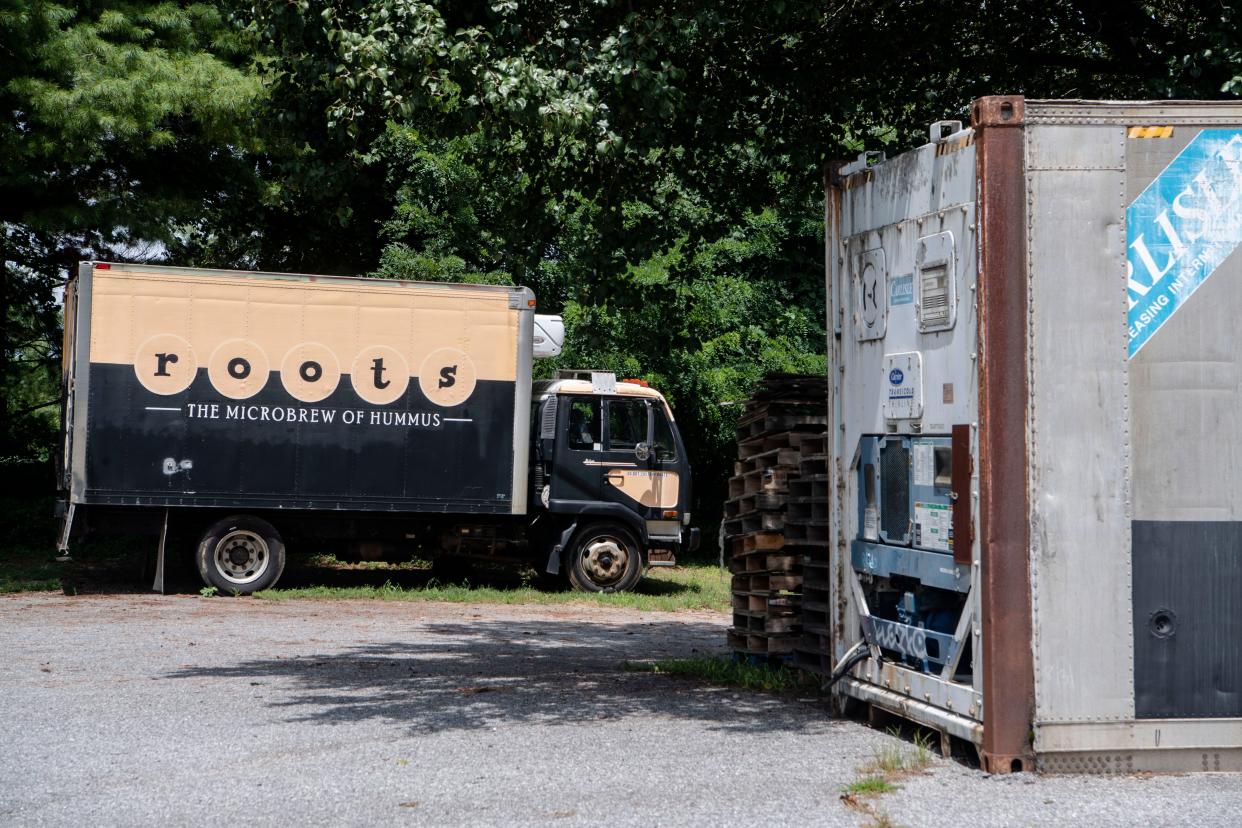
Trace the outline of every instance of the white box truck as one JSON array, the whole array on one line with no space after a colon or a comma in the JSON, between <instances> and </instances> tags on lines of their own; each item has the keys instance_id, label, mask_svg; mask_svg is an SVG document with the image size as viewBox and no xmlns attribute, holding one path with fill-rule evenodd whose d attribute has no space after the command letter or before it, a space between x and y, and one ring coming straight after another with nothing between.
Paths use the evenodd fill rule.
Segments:
<instances>
[{"instance_id":1,"label":"white box truck","mask_svg":"<svg viewBox=\"0 0 1242 828\"><path fill-rule=\"evenodd\" d=\"M64 434L61 469L62 553L75 533L122 527L159 533L161 559L168 538L189 535L196 543L195 563L204 582L227 592L248 593L273 585L281 574L286 548L325 537L371 542L416 541L434 554L505 556L527 560L585 590L626 590L637 584L646 563L669 563L698 537L689 525L690 471L686 452L666 401L655 389L598 372L567 372L554 381L532 382L533 357L560 353L560 317L536 317L534 295L527 288L161 267L88 261L67 285L65 305Z\"/></svg>"}]
</instances>

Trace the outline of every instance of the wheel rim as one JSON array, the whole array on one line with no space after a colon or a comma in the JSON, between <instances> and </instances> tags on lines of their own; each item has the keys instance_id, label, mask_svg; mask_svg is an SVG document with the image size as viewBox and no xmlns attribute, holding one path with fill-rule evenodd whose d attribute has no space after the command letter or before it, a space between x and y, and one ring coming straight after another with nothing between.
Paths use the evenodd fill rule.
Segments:
<instances>
[{"instance_id":1,"label":"wheel rim","mask_svg":"<svg viewBox=\"0 0 1242 828\"><path fill-rule=\"evenodd\" d=\"M582 555L582 569L592 583L600 587L612 586L621 581L628 567L629 555L627 545L619 539L611 536L598 536L585 545Z\"/></svg>"},{"instance_id":2,"label":"wheel rim","mask_svg":"<svg viewBox=\"0 0 1242 828\"><path fill-rule=\"evenodd\" d=\"M229 583L239 585L249 584L259 579L267 570L271 559L267 543L261 536L254 532L246 530L236 530L227 534L217 543L213 558L216 572Z\"/></svg>"}]
</instances>

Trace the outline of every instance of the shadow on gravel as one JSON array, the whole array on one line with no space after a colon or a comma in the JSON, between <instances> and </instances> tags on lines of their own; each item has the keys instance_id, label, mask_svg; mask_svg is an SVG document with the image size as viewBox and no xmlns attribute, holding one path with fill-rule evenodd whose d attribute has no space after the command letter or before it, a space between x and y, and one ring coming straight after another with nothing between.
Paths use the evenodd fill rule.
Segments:
<instances>
[{"instance_id":1,"label":"shadow on gravel","mask_svg":"<svg viewBox=\"0 0 1242 828\"><path fill-rule=\"evenodd\" d=\"M273 685L271 706L285 708L293 721L335 725L381 718L418 733L435 733L517 723L556 725L656 716L707 722L712 730L767 732L808 728L808 708L753 693L711 687L665 675L622 670L623 660L717 654L724 650L724 631L720 626L700 622L638 623L589 626L584 620L524 622L441 623L419 629L419 636L434 640L366 646L335 654L252 660L234 666L184 669L164 676L164 680L204 679L241 685Z\"/></svg>"}]
</instances>

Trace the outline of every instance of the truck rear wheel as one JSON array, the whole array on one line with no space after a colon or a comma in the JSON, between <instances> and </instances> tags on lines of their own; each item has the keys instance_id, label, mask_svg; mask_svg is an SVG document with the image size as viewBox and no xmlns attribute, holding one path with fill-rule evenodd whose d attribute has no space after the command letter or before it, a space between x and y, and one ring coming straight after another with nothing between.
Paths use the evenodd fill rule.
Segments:
<instances>
[{"instance_id":1,"label":"truck rear wheel","mask_svg":"<svg viewBox=\"0 0 1242 828\"><path fill-rule=\"evenodd\" d=\"M273 586L279 578L285 565L285 549L280 535L270 523L252 515L233 515L218 521L206 530L199 544L195 558L200 577L208 585L228 594L248 594Z\"/></svg>"},{"instance_id":2,"label":"truck rear wheel","mask_svg":"<svg viewBox=\"0 0 1242 828\"><path fill-rule=\"evenodd\" d=\"M622 525L614 523L600 523L585 527L578 532L572 545L568 569L569 581L575 589L585 592L623 592L634 588L642 577L641 551L632 533Z\"/></svg>"}]
</instances>

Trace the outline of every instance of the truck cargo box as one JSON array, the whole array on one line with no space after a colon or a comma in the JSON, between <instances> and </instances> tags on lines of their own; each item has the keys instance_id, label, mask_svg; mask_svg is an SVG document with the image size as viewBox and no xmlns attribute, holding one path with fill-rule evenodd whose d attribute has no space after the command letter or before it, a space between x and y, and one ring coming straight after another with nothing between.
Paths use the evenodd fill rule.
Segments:
<instances>
[{"instance_id":1,"label":"truck cargo box","mask_svg":"<svg viewBox=\"0 0 1242 828\"><path fill-rule=\"evenodd\" d=\"M66 439L62 483L72 504L520 514L526 512L534 297L527 288L435 284L390 280L170 268L94 262L82 265L66 291Z\"/></svg>"},{"instance_id":2,"label":"truck cargo box","mask_svg":"<svg viewBox=\"0 0 1242 828\"><path fill-rule=\"evenodd\" d=\"M1235 103L1038 101L996 96L975 102L972 125L934 124L929 143L893 159L868 156L834 171L826 186L834 544L836 658L862 640L869 654L839 685L845 694L976 743L989 770L1242 770L1242 343L1242 105Z\"/></svg>"}]
</instances>

